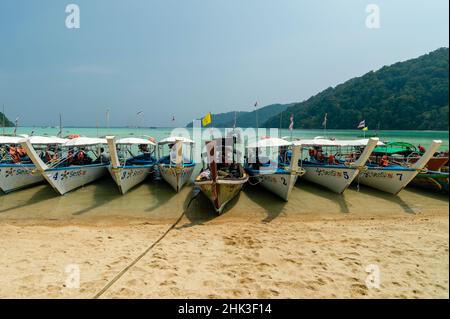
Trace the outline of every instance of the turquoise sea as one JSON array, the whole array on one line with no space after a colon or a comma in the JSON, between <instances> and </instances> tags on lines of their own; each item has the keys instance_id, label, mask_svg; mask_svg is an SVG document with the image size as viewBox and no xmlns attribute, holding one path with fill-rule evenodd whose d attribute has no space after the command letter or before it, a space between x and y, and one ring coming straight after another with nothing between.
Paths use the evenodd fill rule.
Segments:
<instances>
[{"instance_id":1,"label":"turquoise sea","mask_svg":"<svg viewBox=\"0 0 450 319\"><path fill-rule=\"evenodd\" d=\"M122 137L131 136L151 136L158 140L170 136L174 128L136 128L118 127L116 128L68 127L63 129L63 135L76 134L92 137L101 137L107 135L114 135ZM443 141L441 149L446 151L449 147L449 131L415 131L411 130L405 131L384 131L380 130L378 135L382 141L399 141L408 142L416 145L420 144L426 147L430 145L433 139L439 139ZM326 130L303 130L297 129L292 131L292 137L297 138L312 138L318 136L325 136L343 139L350 139L363 138L363 132L359 130ZM18 127L17 134L51 135L56 135L60 130L56 127ZM279 136L291 136L291 132L287 129L282 129ZM4 133L13 134L13 128L6 128ZM368 131L367 136L375 133L375 131ZM192 133L192 128L188 128L188 132Z\"/></svg>"}]
</instances>

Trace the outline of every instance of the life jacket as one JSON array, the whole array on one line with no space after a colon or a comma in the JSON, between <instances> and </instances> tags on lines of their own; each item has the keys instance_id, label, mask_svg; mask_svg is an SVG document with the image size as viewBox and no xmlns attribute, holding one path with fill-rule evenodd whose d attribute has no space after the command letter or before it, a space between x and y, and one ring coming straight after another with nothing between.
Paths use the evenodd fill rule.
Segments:
<instances>
[{"instance_id":1,"label":"life jacket","mask_svg":"<svg viewBox=\"0 0 450 319\"><path fill-rule=\"evenodd\" d=\"M355 156L355 154L354 153L350 153L347 158L348 163L349 162L352 162L354 160Z\"/></svg>"},{"instance_id":2,"label":"life jacket","mask_svg":"<svg viewBox=\"0 0 450 319\"><path fill-rule=\"evenodd\" d=\"M14 147L10 147L9 152L10 155L14 163L16 163L20 162L20 157L17 151Z\"/></svg>"},{"instance_id":3,"label":"life jacket","mask_svg":"<svg viewBox=\"0 0 450 319\"><path fill-rule=\"evenodd\" d=\"M48 162L52 162L57 161L58 157L56 153L53 155L51 155L47 150L45 153L45 160Z\"/></svg>"},{"instance_id":4,"label":"life jacket","mask_svg":"<svg viewBox=\"0 0 450 319\"><path fill-rule=\"evenodd\" d=\"M81 152L78 152L76 156L76 160L81 163L84 159L85 157L85 153L83 151L79 151Z\"/></svg>"},{"instance_id":5,"label":"life jacket","mask_svg":"<svg viewBox=\"0 0 450 319\"><path fill-rule=\"evenodd\" d=\"M27 155L27 154L25 149L21 147L17 147L16 150L19 156L22 157L26 155Z\"/></svg>"},{"instance_id":6,"label":"life jacket","mask_svg":"<svg viewBox=\"0 0 450 319\"><path fill-rule=\"evenodd\" d=\"M316 159L320 161L324 160L324 156L322 151L319 152L318 150L316 153Z\"/></svg>"},{"instance_id":7,"label":"life jacket","mask_svg":"<svg viewBox=\"0 0 450 319\"><path fill-rule=\"evenodd\" d=\"M72 163L73 159L73 153L69 152L67 156L67 161L70 165Z\"/></svg>"},{"instance_id":8,"label":"life jacket","mask_svg":"<svg viewBox=\"0 0 450 319\"><path fill-rule=\"evenodd\" d=\"M389 161L387 156L383 156L380 162L380 164L382 167L386 167L389 166Z\"/></svg>"},{"instance_id":9,"label":"life jacket","mask_svg":"<svg viewBox=\"0 0 450 319\"><path fill-rule=\"evenodd\" d=\"M333 155L329 155L328 160L328 164L332 165L335 164L335 156Z\"/></svg>"}]
</instances>

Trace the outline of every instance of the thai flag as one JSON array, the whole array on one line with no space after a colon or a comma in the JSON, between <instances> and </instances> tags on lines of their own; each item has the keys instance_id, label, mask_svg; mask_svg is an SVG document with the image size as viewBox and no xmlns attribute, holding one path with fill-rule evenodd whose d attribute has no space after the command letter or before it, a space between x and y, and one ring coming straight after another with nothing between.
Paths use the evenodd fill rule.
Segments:
<instances>
[{"instance_id":1,"label":"thai flag","mask_svg":"<svg viewBox=\"0 0 450 319\"><path fill-rule=\"evenodd\" d=\"M292 113L290 117L290 121L289 130L291 130L292 132L294 125L294 117Z\"/></svg>"},{"instance_id":2,"label":"thai flag","mask_svg":"<svg viewBox=\"0 0 450 319\"><path fill-rule=\"evenodd\" d=\"M19 118L18 116L15 120L15 125L13 133L15 137L16 136L18 124Z\"/></svg>"},{"instance_id":3,"label":"thai flag","mask_svg":"<svg viewBox=\"0 0 450 319\"><path fill-rule=\"evenodd\" d=\"M360 129L364 128L366 125L365 120L363 120L358 124L357 128Z\"/></svg>"}]
</instances>

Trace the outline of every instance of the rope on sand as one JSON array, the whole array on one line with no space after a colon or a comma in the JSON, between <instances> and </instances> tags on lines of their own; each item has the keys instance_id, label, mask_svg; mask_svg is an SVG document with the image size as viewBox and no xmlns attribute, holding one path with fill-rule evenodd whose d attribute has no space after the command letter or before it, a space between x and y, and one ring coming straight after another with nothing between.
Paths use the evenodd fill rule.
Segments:
<instances>
[{"instance_id":1,"label":"rope on sand","mask_svg":"<svg viewBox=\"0 0 450 319\"><path fill-rule=\"evenodd\" d=\"M197 197L199 193L195 193L191 198L183 212L173 224L153 243L142 253L136 258L127 266L121 271L109 282L92 298L97 299L103 295L112 285L116 282L132 267L138 262L167 235L181 220L185 214L186 211L189 207L193 200Z\"/></svg>"}]
</instances>

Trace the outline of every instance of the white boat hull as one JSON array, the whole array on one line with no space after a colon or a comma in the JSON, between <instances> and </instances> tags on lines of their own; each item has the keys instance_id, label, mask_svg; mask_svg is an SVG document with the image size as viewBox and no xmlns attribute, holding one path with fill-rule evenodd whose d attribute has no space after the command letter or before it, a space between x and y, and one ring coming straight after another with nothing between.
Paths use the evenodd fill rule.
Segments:
<instances>
[{"instance_id":1,"label":"white boat hull","mask_svg":"<svg viewBox=\"0 0 450 319\"><path fill-rule=\"evenodd\" d=\"M43 181L44 179L40 172L36 170L35 165L31 164L14 164L8 165L2 164L0 167L0 188L3 192L8 193Z\"/></svg>"},{"instance_id":2,"label":"white boat hull","mask_svg":"<svg viewBox=\"0 0 450 319\"><path fill-rule=\"evenodd\" d=\"M288 201L289 196L297 180L298 176L297 174L289 174L291 173L284 174L278 173L278 174L275 173L271 174L263 174L257 177L261 186L272 192L286 201Z\"/></svg>"},{"instance_id":3,"label":"white boat hull","mask_svg":"<svg viewBox=\"0 0 450 319\"><path fill-rule=\"evenodd\" d=\"M108 168L111 175L115 182L118 186L121 193L124 194L132 188L146 179L150 173L153 168L149 165L142 166L128 167L114 167L109 166Z\"/></svg>"},{"instance_id":4,"label":"white boat hull","mask_svg":"<svg viewBox=\"0 0 450 319\"><path fill-rule=\"evenodd\" d=\"M408 169L399 169L383 168L369 168L366 170L361 172L358 178L358 182L364 185L386 192L396 195L411 182L418 173L418 170Z\"/></svg>"},{"instance_id":5,"label":"white boat hull","mask_svg":"<svg viewBox=\"0 0 450 319\"><path fill-rule=\"evenodd\" d=\"M305 165L301 167L305 170L305 174L301 177L306 180L320 185L329 189L330 190L339 194L343 193L350 185L354 179L359 175L359 169L350 167L335 166L323 165Z\"/></svg>"},{"instance_id":6,"label":"white boat hull","mask_svg":"<svg viewBox=\"0 0 450 319\"><path fill-rule=\"evenodd\" d=\"M42 172L42 174L54 189L62 195L68 192L92 182L104 176L107 172L107 168L108 164L101 164L97 165L73 166L65 168L49 169Z\"/></svg>"},{"instance_id":7,"label":"white boat hull","mask_svg":"<svg viewBox=\"0 0 450 319\"><path fill-rule=\"evenodd\" d=\"M171 185L176 192L179 192L184 185L189 181L191 177L195 167L195 165L178 167L172 166L165 164L159 164L158 166L162 178Z\"/></svg>"}]
</instances>

